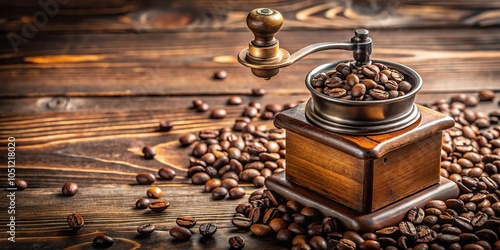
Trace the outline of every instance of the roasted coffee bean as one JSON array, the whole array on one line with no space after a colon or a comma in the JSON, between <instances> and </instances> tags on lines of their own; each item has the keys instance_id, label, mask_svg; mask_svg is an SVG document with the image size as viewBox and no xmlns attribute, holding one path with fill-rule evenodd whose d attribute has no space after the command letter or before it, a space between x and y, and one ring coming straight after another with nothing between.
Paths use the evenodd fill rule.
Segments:
<instances>
[{"instance_id":1,"label":"roasted coffee bean","mask_svg":"<svg viewBox=\"0 0 500 250\"><path fill-rule=\"evenodd\" d=\"M375 99L376 100L384 100L389 98L389 93L386 91L378 89L372 89L368 91L369 95Z\"/></svg>"},{"instance_id":2,"label":"roasted coffee bean","mask_svg":"<svg viewBox=\"0 0 500 250\"><path fill-rule=\"evenodd\" d=\"M204 237L210 237L214 235L215 234L217 230L217 226L215 224L211 223L204 223L200 225L199 230L199 231L203 238Z\"/></svg>"},{"instance_id":3,"label":"roasted coffee bean","mask_svg":"<svg viewBox=\"0 0 500 250\"><path fill-rule=\"evenodd\" d=\"M154 212L161 212L165 210L169 207L170 203L168 201L164 200L158 200L153 202L152 201L149 205L149 208Z\"/></svg>"},{"instance_id":4,"label":"roasted coffee bean","mask_svg":"<svg viewBox=\"0 0 500 250\"><path fill-rule=\"evenodd\" d=\"M204 188L205 192L211 192L216 188L220 187L222 182L220 179L216 178L213 178L205 182Z\"/></svg>"},{"instance_id":5,"label":"roasted coffee bean","mask_svg":"<svg viewBox=\"0 0 500 250\"><path fill-rule=\"evenodd\" d=\"M192 100L192 107L196 109L197 108L205 102L200 99L196 98Z\"/></svg>"},{"instance_id":6,"label":"roasted coffee bean","mask_svg":"<svg viewBox=\"0 0 500 250\"><path fill-rule=\"evenodd\" d=\"M271 220L268 225L274 232L277 232L288 227L287 222L282 218L275 218ZM321 232L321 225L319 231ZM314 235L316 235L315 233Z\"/></svg>"},{"instance_id":7,"label":"roasted coffee bean","mask_svg":"<svg viewBox=\"0 0 500 250\"><path fill-rule=\"evenodd\" d=\"M188 228L188 229L194 227L196 224L196 220L194 217L190 216L178 216L176 220L176 224L181 227Z\"/></svg>"},{"instance_id":8,"label":"roasted coffee bean","mask_svg":"<svg viewBox=\"0 0 500 250\"><path fill-rule=\"evenodd\" d=\"M221 108L215 108L217 109L213 109L210 115L210 118L215 119L221 119L226 117L227 113L227 111L225 109Z\"/></svg>"},{"instance_id":9,"label":"roasted coffee bean","mask_svg":"<svg viewBox=\"0 0 500 250\"><path fill-rule=\"evenodd\" d=\"M84 220L82 216L80 214L76 213L72 213L67 216L67 222L70 228L76 231L80 229L84 226Z\"/></svg>"},{"instance_id":10,"label":"roasted coffee bean","mask_svg":"<svg viewBox=\"0 0 500 250\"><path fill-rule=\"evenodd\" d=\"M232 199L237 199L242 198L245 194L245 190L243 188L239 187L235 187L229 190L229 198Z\"/></svg>"},{"instance_id":11,"label":"roasted coffee bean","mask_svg":"<svg viewBox=\"0 0 500 250\"><path fill-rule=\"evenodd\" d=\"M340 250L355 250L356 248L356 244L352 241L348 239L341 239L337 245L337 248Z\"/></svg>"},{"instance_id":12,"label":"roasted coffee bean","mask_svg":"<svg viewBox=\"0 0 500 250\"><path fill-rule=\"evenodd\" d=\"M146 193L147 193L147 197L157 199L161 197L163 193L161 189L158 187L152 187L148 189Z\"/></svg>"},{"instance_id":13,"label":"roasted coffee bean","mask_svg":"<svg viewBox=\"0 0 500 250\"><path fill-rule=\"evenodd\" d=\"M460 229L457 227L452 226L449 226L445 227L441 229L441 233L445 234L449 234L460 235L462 233L461 229Z\"/></svg>"},{"instance_id":14,"label":"roasted coffee bean","mask_svg":"<svg viewBox=\"0 0 500 250\"><path fill-rule=\"evenodd\" d=\"M227 72L224 70L218 70L213 73L212 78L216 80L222 80L226 79L227 75Z\"/></svg>"},{"instance_id":15,"label":"roasted coffee bean","mask_svg":"<svg viewBox=\"0 0 500 250\"><path fill-rule=\"evenodd\" d=\"M114 242L114 239L111 237L107 235L100 234L93 239L93 247L96 248L108 248L112 246Z\"/></svg>"},{"instance_id":16,"label":"roasted coffee bean","mask_svg":"<svg viewBox=\"0 0 500 250\"><path fill-rule=\"evenodd\" d=\"M202 103L196 108L197 110L197 112L204 112L208 110L209 110L210 106L206 103Z\"/></svg>"},{"instance_id":17,"label":"roasted coffee bean","mask_svg":"<svg viewBox=\"0 0 500 250\"><path fill-rule=\"evenodd\" d=\"M191 178L192 184L199 185L203 185L212 178L206 173L204 172L197 172L199 173L195 173Z\"/></svg>"},{"instance_id":18,"label":"roasted coffee bean","mask_svg":"<svg viewBox=\"0 0 500 250\"><path fill-rule=\"evenodd\" d=\"M412 222L414 225L418 225L422 223L423 219L425 216L425 211L421 208L417 207L413 207L408 211L407 216L408 221Z\"/></svg>"},{"instance_id":19,"label":"roasted coffee bean","mask_svg":"<svg viewBox=\"0 0 500 250\"><path fill-rule=\"evenodd\" d=\"M459 216L453 221L453 225L454 225L459 228L464 232L469 232L473 230L473 226L470 224L470 220L461 216Z\"/></svg>"},{"instance_id":20,"label":"roasted coffee bean","mask_svg":"<svg viewBox=\"0 0 500 250\"><path fill-rule=\"evenodd\" d=\"M324 237L317 235L318 236L313 236L309 241L309 245L310 245L312 249L322 250L326 250L328 247L328 245L326 240Z\"/></svg>"},{"instance_id":21,"label":"roasted coffee bean","mask_svg":"<svg viewBox=\"0 0 500 250\"><path fill-rule=\"evenodd\" d=\"M216 187L212 192L212 198L216 200L220 200L225 198L228 194L229 191L226 188L222 187Z\"/></svg>"},{"instance_id":22,"label":"roasted coffee bean","mask_svg":"<svg viewBox=\"0 0 500 250\"><path fill-rule=\"evenodd\" d=\"M252 223L257 223L262 221L263 214L262 207L263 206L259 205L254 204L254 207L249 211L248 218L250 218L252 221Z\"/></svg>"},{"instance_id":23,"label":"roasted coffee bean","mask_svg":"<svg viewBox=\"0 0 500 250\"><path fill-rule=\"evenodd\" d=\"M479 241L479 239L475 234L471 233L461 233L460 235L459 233L460 241L460 242L466 244L470 243L474 243L478 241Z\"/></svg>"},{"instance_id":24,"label":"roasted coffee bean","mask_svg":"<svg viewBox=\"0 0 500 250\"><path fill-rule=\"evenodd\" d=\"M479 239L484 240L488 242L494 242L498 241L498 237L496 233L493 230L489 229L481 229L476 232L475 233Z\"/></svg>"},{"instance_id":25,"label":"roasted coffee bean","mask_svg":"<svg viewBox=\"0 0 500 250\"><path fill-rule=\"evenodd\" d=\"M428 202L427 202L425 206L425 208L436 208L443 212L447 209L446 204L444 201L438 200L432 200Z\"/></svg>"},{"instance_id":26,"label":"roasted coffee bean","mask_svg":"<svg viewBox=\"0 0 500 250\"><path fill-rule=\"evenodd\" d=\"M139 184L144 185L149 185L155 182L156 181L156 177L152 174L150 173L144 172L136 175L136 180Z\"/></svg>"},{"instance_id":27,"label":"roasted coffee bean","mask_svg":"<svg viewBox=\"0 0 500 250\"><path fill-rule=\"evenodd\" d=\"M67 182L63 185L62 190L62 195L68 197L73 196L77 193L79 189L78 185L74 182Z\"/></svg>"},{"instance_id":28,"label":"roasted coffee bean","mask_svg":"<svg viewBox=\"0 0 500 250\"><path fill-rule=\"evenodd\" d=\"M461 249L466 250L484 250L486 249L481 246L477 244L468 244L462 247L464 248Z\"/></svg>"},{"instance_id":29,"label":"roasted coffee bean","mask_svg":"<svg viewBox=\"0 0 500 250\"><path fill-rule=\"evenodd\" d=\"M394 235L398 233L399 233L399 227L395 226L390 226L392 227L388 227L380 229L375 232L379 237L389 236L389 237Z\"/></svg>"},{"instance_id":30,"label":"roasted coffee bean","mask_svg":"<svg viewBox=\"0 0 500 250\"><path fill-rule=\"evenodd\" d=\"M347 92L344 88L342 88L336 87L338 88L333 88L326 94L329 96L335 98L340 98L346 96Z\"/></svg>"},{"instance_id":31,"label":"roasted coffee bean","mask_svg":"<svg viewBox=\"0 0 500 250\"><path fill-rule=\"evenodd\" d=\"M240 173L239 176L240 180L244 182L249 182L253 181L253 178L257 177L255 176L259 176L262 174L258 171L260 170L252 169L246 169Z\"/></svg>"},{"instance_id":32,"label":"roasted coffee bean","mask_svg":"<svg viewBox=\"0 0 500 250\"><path fill-rule=\"evenodd\" d=\"M456 235L448 234L438 234L436 240L444 243L447 244L455 243L460 241L460 237Z\"/></svg>"},{"instance_id":33,"label":"roasted coffee bean","mask_svg":"<svg viewBox=\"0 0 500 250\"><path fill-rule=\"evenodd\" d=\"M230 105L239 105L243 102L241 97L237 96L230 96L227 100L227 104Z\"/></svg>"},{"instance_id":34,"label":"roasted coffee bean","mask_svg":"<svg viewBox=\"0 0 500 250\"><path fill-rule=\"evenodd\" d=\"M195 134L191 133L186 133L179 137L179 143L184 147L188 146L195 142L197 140L197 136Z\"/></svg>"},{"instance_id":35,"label":"roasted coffee bean","mask_svg":"<svg viewBox=\"0 0 500 250\"><path fill-rule=\"evenodd\" d=\"M176 174L175 170L167 167L161 167L163 168L159 169L158 173L161 178L165 180L171 180L175 178Z\"/></svg>"},{"instance_id":36,"label":"roasted coffee bean","mask_svg":"<svg viewBox=\"0 0 500 250\"><path fill-rule=\"evenodd\" d=\"M345 232L344 231L343 238L348 239L352 241L357 245L359 246L361 244L365 241L358 233L350 230Z\"/></svg>"},{"instance_id":37,"label":"roasted coffee bean","mask_svg":"<svg viewBox=\"0 0 500 250\"><path fill-rule=\"evenodd\" d=\"M19 190L23 190L27 188L28 186L27 182L25 180L18 178L16 178L14 182L14 186Z\"/></svg>"},{"instance_id":38,"label":"roasted coffee bean","mask_svg":"<svg viewBox=\"0 0 500 250\"><path fill-rule=\"evenodd\" d=\"M238 228L245 229L243 228L248 228L253 224L252 219L248 218L243 215L244 216L237 216L233 217L232 221L231 221L234 226Z\"/></svg>"},{"instance_id":39,"label":"roasted coffee bean","mask_svg":"<svg viewBox=\"0 0 500 250\"><path fill-rule=\"evenodd\" d=\"M190 230L186 228L177 226L176 226L171 229L170 228L169 234L174 238L179 241L187 241L191 238L192 234Z\"/></svg>"},{"instance_id":40,"label":"roasted coffee bean","mask_svg":"<svg viewBox=\"0 0 500 250\"><path fill-rule=\"evenodd\" d=\"M495 97L495 92L493 90L487 89L481 89L478 94L478 97L480 101L492 101Z\"/></svg>"},{"instance_id":41,"label":"roasted coffee bean","mask_svg":"<svg viewBox=\"0 0 500 250\"><path fill-rule=\"evenodd\" d=\"M234 236L229 239L229 242L230 248L236 250L241 249L245 246L245 242L243 238L240 236Z\"/></svg>"},{"instance_id":42,"label":"roasted coffee bean","mask_svg":"<svg viewBox=\"0 0 500 250\"><path fill-rule=\"evenodd\" d=\"M142 224L144 225L140 225L137 229L138 234L142 236L147 236L154 232L156 227L154 225L150 224Z\"/></svg>"},{"instance_id":43,"label":"roasted coffee bean","mask_svg":"<svg viewBox=\"0 0 500 250\"><path fill-rule=\"evenodd\" d=\"M147 198L141 198L137 200L135 204L135 207L139 209L145 209L149 207L149 204L152 202Z\"/></svg>"},{"instance_id":44,"label":"roasted coffee bean","mask_svg":"<svg viewBox=\"0 0 500 250\"><path fill-rule=\"evenodd\" d=\"M172 129L174 126L173 122L169 121L161 121L159 124L159 130L165 132L172 130Z\"/></svg>"},{"instance_id":45,"label":"roasted coffee bean","mask_svg":"<svg viewBox=\"0 0 500 250\"><path fill-rule=\"evenodd\" d=\"M429 228L424 228L426 229L418 230L416 235L415 238L415 242L420 243L429 243L434 241L437 237L437 233L433 230Z\"/></svg>"},{"instance_id":46,"label":"roasted coffee bean","mask_svg":"<svg viewBox=\"0 0 500 250\"><path fill-rule=\"evenodd\" d=\"M262 96L266 94L266 90L262 88L252 88L251 90L251 94L254 96Z\"/></svg>"},{"instance_id":47,"label":"roasted coffee bean","mask_svg":"<svg viewBox=\"0 0 500 250\"><path fill-rule=\"evenodd\" d=\"M145 159L152 159L154 158L156 154L156 149L155 151L154 147L149 146L145 146L144 148L143 146L142 152Z\"/></svg>"},{"instance_id":48,"label":"roasted coffee bean","mask_svg":"<svg viewBox=\"0 0 500 250\"><path fill-rule=\"evenodd\" d=\"M401 221L398 226L401 233L406 236L411 237L415 236L417 233L415 226L410 222L408 221Z\"/></svg>"},{"instance_id":49,"label":"roasted coffee bean","mask_svg":"<svg viewBox=\"0 0 500 250\"><path fill-rule=\"evenodd\" d=\"M365 241L359 245L359 249L364 250L370 250L381 249L381 246L379 242L375 240L367 240Z\"/></svg>"},{"instance_id":50,"label":"roasted coffee bean","mask_svg":"<svg viewBox=\"0 0 500 250\"><path fill-rule=\"evenodd\" d=\"M263 175L254 177L253 182L254 186L258 188L263 187L264 187L265 183L265 178L270 175L271 175L272 172L270 170L268 174L264 174L266 173L262 171L264 171L267 169L263 169L262 168L261 173Z\"/></svg>"},{"instance_id":51,"label":"roasted coffee bean","mask_svg":"<svg viewBox=\"0 0 500 250\"><path fill-rule=\"evenodd\" d=\"M273 229L269 226L264 224L254 224L250 226L250 231L255 235L261 237L268 236L272 234L273 233Z\"/></svg>"},{"instance_id":52,"label":"roasted coffee bean","mask_svg":"<svg viewBox=\"0 0 500 250\"><path fill-rule=\"evenodd\" d=\"M482 227L488 218L488 217L485 213L481 212L477 212L473 218L471 219L470 224L474 227L478 228Z\"/></svg>"},{"instance_id":53,"label":"roasted coffee bean","mask_svg":"<svg viewBox=\"0 0 500 250\"><path fill-rule=\"evenodd\" d=\"M365 95L366 91L366 86L363 84L357 83L359 84L354 85L352 89L351 90L351 96L356 97L360 97Z\"/></svg>"}]
</instances>

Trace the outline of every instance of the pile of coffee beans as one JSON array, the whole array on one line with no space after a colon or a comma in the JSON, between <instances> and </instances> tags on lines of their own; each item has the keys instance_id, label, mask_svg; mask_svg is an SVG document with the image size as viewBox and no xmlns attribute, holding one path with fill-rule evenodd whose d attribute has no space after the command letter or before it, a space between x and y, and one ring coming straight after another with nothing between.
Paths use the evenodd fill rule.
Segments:
<instances>
[{"instance_id":1,"label":"pile of coffee beans","mask_svg":"<svg viewBox=\"0 0 500 250\"><path fill-rule=\"evenodd\" d=\"M350 63L339 63L334 70L317 74L311 81L311 85L319 92L331 97L341 99L348 100L367 101L392 99L407 94L412 88L412 84L405 80L404 75L396 69L392 69L381 63L376 63L369 65L365 65L357 67Z\"/></svg>"},{"instance_id":2,"label":"pile of coffee beans","mask_svg":"<svg viewBox=\"0 0 500 250\"><path fill-rule=\"evenodd\" d=\"M263 187L265 177L285 169L285 131L281 129L269 129L264 125L256 126L244 119L236 120L234 128L210 129L199 131L197 136L191 133L182 135L179 139L180 144L184 146L192 146L187 175L195 185L204 185L204 190L211 193L215 200L223 199L227 196L232 199L242 198L245 194L245 190L238 185L242 183L252 183L256 187Z\"/></svg>"},{"instance_id":3,"label":"pile of coffee beans","mask_svg":"<svg viewBox=\"0 0 500 250\"><path fill-rule=\"evenodd\" d=\"M258 190L252 193L247 203L236 206L232 223L236 228L249 230L256 237L274 237L292 249L482 249L500 249L500 171L500 109L491 111L487 113L477 112L470 108L478 105L479 101L487 101L485 96L489 91L481 91L481 97L461 95L453 96L449 99L438 100L426 106L451 116L456 122L455 126L443 132L441 175L457 183L460 193L458 197L446 200L431 200L423 208L415 207L408 211L404 220L392 226L380 229L374 232L362 233L348 230L335 218L324 216L314 208L306 207L295 201L285 199L275 192L268 190Z\"/></svg>"}]
</instances>

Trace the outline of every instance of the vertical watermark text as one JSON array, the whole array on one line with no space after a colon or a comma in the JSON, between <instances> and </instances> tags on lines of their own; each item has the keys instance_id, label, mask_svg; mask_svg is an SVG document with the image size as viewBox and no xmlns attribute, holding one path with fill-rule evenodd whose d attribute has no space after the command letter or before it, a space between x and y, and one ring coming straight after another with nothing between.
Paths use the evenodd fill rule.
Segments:
<instances>
[{"instance_id":1,"label":"vertical watermark text","mask_svg":"<svg viewBox=\"0 0 500 250\"><path fill-rule=\"evenodd\" d=\"M7 140L7 177L8 185L7 190L8 194L6 195L8 201L7 214L9 223L7 225L8 240L15 243L16 231L16 220L15 216L16 210L16 195L17 187L15 182L16 174L16 154L15 137L9 137Z\"/></svg>"}]
</instances>

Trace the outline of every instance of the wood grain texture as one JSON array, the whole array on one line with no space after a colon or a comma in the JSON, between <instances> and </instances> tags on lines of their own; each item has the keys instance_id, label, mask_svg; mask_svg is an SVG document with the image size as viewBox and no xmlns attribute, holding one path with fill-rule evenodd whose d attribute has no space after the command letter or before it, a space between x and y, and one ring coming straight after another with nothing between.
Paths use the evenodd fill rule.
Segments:
<instances>
[{"instance_id":1,"label":"wood grain texture","mask_svg":"<svg viewBox=\"0 0 500 250\"><path fill-rule=\"evenodd\" d=\"M22 46L16 55L5 37L0 38L0 74L3 83L0 87L2 97L95 96L168 96L234 94L248 94L251 87L262 87L275 94L307 94L303 80L308 71L321 64L340 59L352 58L348 51L333 51L314 54L291 66L269 81L253 77L249 70L236 62L236 54L245 47L252 36L250 32L216 32L180 33L133 35L129 34L103 35L41 35L36 37L26 46ZM373 57L401 63L410 66L418 72L424 80L421 92L476 91L480 88L500 89L496 79L500 78L500 44L497 29L456 29L448 32L436 30L403 30L393 31L373 30L374 48ZM352 31L330 32L327 38L319 31L290 32L277 33L283 47L292 52L311 43L326 41L344 41L352 37ZM228 72L228 78L223 81L211 80L213 72L222 68Z\"/></svg>"},{"instance_id":2,"label":"wood grain texture","mask_svg":"<svg viewBox=\"0 0 500 250\"><path fill-rule=\"evenodd\" d=\"M11 33L22 35L23 26L33 22L33 15L42 10L36 1L0 1L0 140L0 187L6 188L6 136L16 136L16 175L28 181L29 189L16 192L17 243L6 243L4 231L0 235L0 249L93 249L90 243L97 233L105 233L115 238L114 249L227 249L229 236L242 235L246 241L246 249L287 249L272 238L257 238L248 232L236 230L229 222L236 204L244 202L254 188L249 184L244 184L247 195L241 200L212 201L202 186L193 186L185 176L190 149L179 147L177 140L182 133L232 125L244 106L227 107L225 102L230 95L242 95L245 104L253 100L266 104L273 103L283 104L307 100L309 95L302 80L308 71L320 64L351 57L351 53L340 51L315 54L284 70L270 81L258 79L236 62L236 55L253 38L244 22L247 12L253 8L265 6L281 10L286 20L283 29L277 36L283 48L293 52L311 43L327 41L346 41L352 36L354 28L369 27L374 41L374 57L403 63L417 70L424 79L424 87L417 97L418 102L425 103L459 93L476 94L480 88L499 90L500 56L499 1L432 1L428 0L376 1L303 1L252 1L228 0L167 1L153 0L67 1L26 44L22 43L17 54L7 36ZM132 208L136 199L145 195L146 186L136 185L135 176L138 172L155 173L161 167L173 167L179 175L172 181L159 180L154 184L161 187L172 205L165 213L157 214ZM190 241L182 243L173 241L168 233L178 215L193 215L201 222L214 222L220 227L215 238L204 241L197 233ZM208 112L198 113L189 108L194 97L200 98L213 107L226 107L230 113L226 119L218 120L208 119ZM87 225L76 235L70 232L65 219L68 213L77 211L84 216ZM136 227L146 221L158 225L158 231L148 238L137 238ZM59 195L62 185L69 180L77 182L81 189L76 196L69 198ZM158 150L157 160L144 160L139 152L144 145L154 146ZM159 132L157 128L160 120L172 120L176 126L169 132ZM0 225L8 224L6 201L3 197L0 201ZM211 80L212 73L220 68L228 71L228 78L223 81ZM482 103L476 110L486 111L498 109L498 97L494 102ZM268 91L261 99L250 95L250 88L261 87ZM253 121L273 127L272 121Z\"/></svg>"},{"instance_id":3,"label":"wood grain texture","mask_svg":"<svg viewBox=\"0 0 500 250\"><path fill-rule=\"evenodd\" d=\"M358 0L329 1L325 0L315 1L296 0L290 1L245 1L231 0L217 1L209 0L192 2L139 0L129 1L116 0L103 2L99 1L77 1L73 0L61 5L56 16L50 17L49 24L39 28L41 32L62 33L100 33L105 32L128 33L157 32L188 30L194 31L237 30L246 30L244 21L248 11L258 7L270 7L281 11L287 21L284 29L291 30L320 29L328 30L335 29L351 29L359 27L376 28L419 28L432 27L439 28L462 27L490 27L499 25L500 5L497 1L482 0L473 2L462 0L458 1L394 0L385 1L381 0L374 1ZM0 23L0 30L11 32L19 32L25 23L33 21L33 15L41 10L36 1L3 1L0 5L0 15L9 18Z\"/></svg>"}]
</instances>

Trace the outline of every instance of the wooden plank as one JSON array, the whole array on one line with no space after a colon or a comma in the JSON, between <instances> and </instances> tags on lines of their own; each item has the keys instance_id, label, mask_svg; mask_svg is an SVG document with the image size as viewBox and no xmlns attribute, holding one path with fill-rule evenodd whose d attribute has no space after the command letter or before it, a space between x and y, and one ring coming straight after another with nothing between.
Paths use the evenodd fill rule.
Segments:
<instances>
[{"instance_id":1,"label":"wooden plank","mask_svg":"<svg viewBox=\"0 0 500 250\"><path fill-rule=\"evenodd\" d=\"M37 249L41 248L60 249L92 249L92 240L97 234L104 233L116 239L113 248L120 249L131 249L136 246L152 249L229 249L228 239L233 236L240 235L246 240L246 249L258 249L262 247L269 249L286 249L271 238L258 238L251 236L250 232L237 230L232 226L231 221L236 205L245 202L252 189L245 188L248 192L245 198L234 200L212 201L210 194L202 193L200 186L182 185L160 185L165 192L164 197L172 203L167 210L161 213L155 213L149 210L134 209L135 202L139 197L144 197L148 186L109 184L102 184L91 186L81 185L79 192L74 197L62 197L60 187L49 187L29 188L23 191L16 191L16 243L10 243L4 238L0 244L4 250L14 246L15 249ZM194 216L197 220L197 225L191 230L195 233L188 242L176 242L167 232L176 225L174 220L181 215ZM85 221L84 227L74 234L68 226L66 220L67 215L74 212L81 214ZM199 224L208 222L215 223L219 228L211 240L202 240L198 230ZM136 228L145 223L151 223L157 227L156 231L149 237L145 238L138 237ZM5 225L10 223L6 208L0 211L0 223ZM8 199L0 199L1 207L7 208ZM59 175L59 182L63 184L67 177Z\"/></svg>"},{"instance_id":2,"label":"wooden plank","mask_svg":"<svg viewBox=\"0 0 500 250\"><path fill-rule=\"evenodd\" d=\"M477 1L414 1L410 0L369 2L363 1L348 1L334 2L326 0L316 1L295 0L291 1L275 1L271 2L263 0L251 1L227 0L223 2L211 0L182 2L183 1L129 1L115 0L104 3L100 1L72 1L62 4L54 17L50 17L48 24L39 26L40 32L67 33L138 32L158 32L188 30L196 31L219 30L246 30L245 23L246 14L252 9L259 7L267 7L274 8L282 12L287 21L285 28L290 30L319 29L329 30L336 29L351 29L359 27L376 28L420 28L431 27L438 28L461 27L491 27L499 24L500 4L496 1L481 0ZM9 17L0 22L0 30L19 33L26 22L33 22L33 15L41 10L36 1L22 1L10 2L4 1L0 6L0 16Z\"/></svg>"},{"instance_id":3,"label":"wooden plank","mask_svg":"<svg viewBox=\"0 0 500 250\"><path fill-rule=\"evenodd\" d=\"M1 39L0 74L2 81L0 96L6 97L25 96L112 96L157 95L179 96L184 95L247 94L252 87L262 87L275 94L307 94L303 79L309 70L320 64L339 59L352 57L348 51L334 51L315 54L288 68L282 69L280 74L269 81L254 77L247 69L236 62L236 54L244 48L251 36L249 32L209 32L133 35L128 34L108 35L38 36L15 55L5 38ZM373 58L396 61L414 68L424 79L423 92L474 91L481 88L500 90L500 85L494 80L500 78L500 44L496 35L500 30L458 29L445 32L437 30L373 31L374 47ZM352 36L352 31L330 32L327 40L321 31L283 32L278 34L283 46L293 52L311 43L329 40L343 41ZM228 71L228 78L223 81L211 80L212 73L219 68Z\"/></svg>"}]
</instances>

